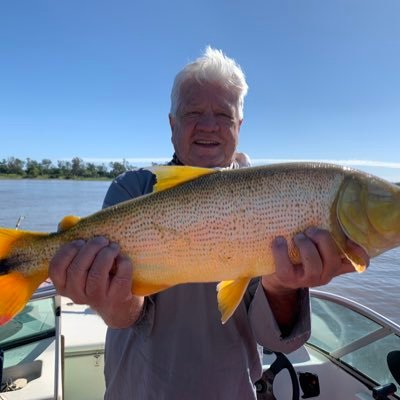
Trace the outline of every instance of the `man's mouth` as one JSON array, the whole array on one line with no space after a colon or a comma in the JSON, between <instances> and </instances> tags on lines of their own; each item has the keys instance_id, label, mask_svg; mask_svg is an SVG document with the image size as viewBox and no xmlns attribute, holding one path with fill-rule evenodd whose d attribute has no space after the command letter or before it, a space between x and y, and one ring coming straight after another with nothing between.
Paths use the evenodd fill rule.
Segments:
<instances>
[{"instance_id":1,"label":"man's mouth","mask_svg":"<svg viewBox=\"0 0 400 400\"><path fill-rule=\"evenodd\" d=\"M219 143L215 141L209 140L197 140L193 142L195 143L193 144L210 147L219 145Z\"/></svg>"}]
</instances>

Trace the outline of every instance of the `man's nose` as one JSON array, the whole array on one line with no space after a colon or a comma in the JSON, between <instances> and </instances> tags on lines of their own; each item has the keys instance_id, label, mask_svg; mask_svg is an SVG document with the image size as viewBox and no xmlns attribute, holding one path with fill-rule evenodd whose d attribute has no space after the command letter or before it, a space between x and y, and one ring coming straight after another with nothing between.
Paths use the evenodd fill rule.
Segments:
<instances>
[{"instance_id":1,"label":"man's nose","mask_svg":"<svg viewBox=\"0 0 400 400\"><path fill-rule=\"evenodd\" d=\"M218 121L214 113L209 112L202 114L199 118L197 124L197 128L200 130L211 132L219 129L219 126Z\"/></svg>"}]
</instances>

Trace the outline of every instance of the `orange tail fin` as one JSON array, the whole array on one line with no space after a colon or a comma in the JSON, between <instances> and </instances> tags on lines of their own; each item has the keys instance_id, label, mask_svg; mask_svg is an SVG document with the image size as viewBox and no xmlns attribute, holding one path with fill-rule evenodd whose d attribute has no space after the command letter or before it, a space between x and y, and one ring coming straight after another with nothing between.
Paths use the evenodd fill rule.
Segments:
<instances>
[{"instance_id":1,"label":"orange tail fin","mask_svg":"<svg viewBox=\"0 0 400 400\"><path fill-rule=\"evenodd\" d=\"M22 310L36 289L44 279L43 274L39 270L34 273L24 273L32 260L18 248L21 242L27 243L28 241L41 236L48 236L48 234L16 230L12 229L0 228L0 326L11 320L14 316Z\"/></svg>"}]
</instances>

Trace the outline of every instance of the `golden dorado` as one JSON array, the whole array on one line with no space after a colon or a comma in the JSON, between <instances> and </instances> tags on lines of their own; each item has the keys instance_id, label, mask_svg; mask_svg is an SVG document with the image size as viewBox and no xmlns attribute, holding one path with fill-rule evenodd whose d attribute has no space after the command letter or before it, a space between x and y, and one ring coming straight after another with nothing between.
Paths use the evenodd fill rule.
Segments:
<instances>
[{"instance_id":1,"label":"golden dorado","mask_svg":"<svg viewBox=\"0 0 400 400\"><path fill-rule=\"evenodd\" d=\"M111 207L84 218L66 217L60 222L60 232L48 234L0 228L0 324L6 323L22 310L35 290L48 276L49 263L61 244L78 239L87 240L96 236L104 236L120 245L121 252L129 256L133 264L132 294L147 296L179 284L192 282L218 282L218 301L223 323L227 321L240 302L251 278L274 273L275 267L270 244L276 236L283 236L287 239L291 261L299 264L300 258L292 239L294 235L312 226L329 230L343 255L349 259L358 271L366 269L361 260L346 247L346 236L358 244L372 257L400 245L400 188L376 177L347 168L333 165L316 163L290 163L234 170L220 170L176 166L151 168L157 180L153 193Z\"/></svg>"}]
</instances>

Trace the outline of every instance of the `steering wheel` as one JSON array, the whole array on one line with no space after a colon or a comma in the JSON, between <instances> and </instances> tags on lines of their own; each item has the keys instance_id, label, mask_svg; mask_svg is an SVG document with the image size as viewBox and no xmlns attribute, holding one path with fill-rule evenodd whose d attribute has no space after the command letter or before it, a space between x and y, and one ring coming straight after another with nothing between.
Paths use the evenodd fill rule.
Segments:
<instances>
[{"instance_id":1,"label":"steering wheel","mask_svg":"<svg viewBox=\"0 0 400 400\"><path fill-rule=\"evenodd\" d=\"M277 400L273 393L273 383L275 378L278 373L284 369L288 370L291 379L292 389L292 400L300 400L300 392L299 385L296 372L292 364L284 354L279 352L275 352L276 359L270 366L267 370L263 372L262 378L255 383L257 395L257 400Z\"/></svg>"},{"instance_id":2,"label":"steering wheel","mask_svg":"<svg viewBox=\"0 0 400 400\"><path fill-rule=\"evenodd\" d=\"M400 350L395 350L397 351L392 351L388 353L387 358L387 364L391 373L393 377L396 381L399 386L400 384Z\"/></svg>"}]
</instances>

